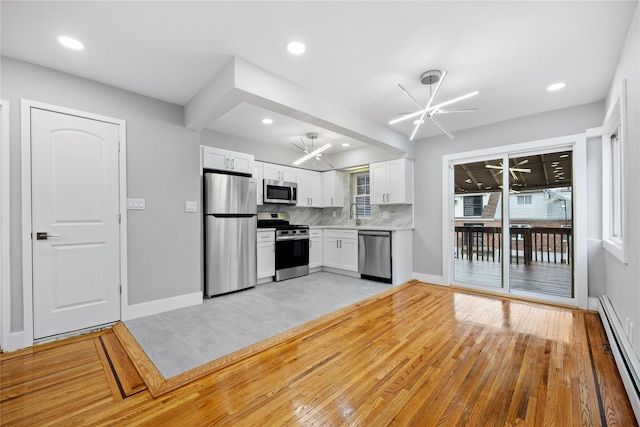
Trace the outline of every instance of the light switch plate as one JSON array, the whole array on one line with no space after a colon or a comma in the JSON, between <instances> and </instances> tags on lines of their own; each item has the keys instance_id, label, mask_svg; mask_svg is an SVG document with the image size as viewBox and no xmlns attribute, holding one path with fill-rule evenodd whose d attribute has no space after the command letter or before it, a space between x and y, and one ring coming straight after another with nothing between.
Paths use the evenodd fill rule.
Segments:
<instances>
[{"instance_id":1,"label":"light switch plate","mask_svg":"<svg viewBox=\"0 0 640 427\"><path fill-rule=\"evenodd\" d=\"M188 212L197 212L198 210L198 208L197 201L186 201L185 204L185 211Z\"/></svg>"},{"instance_id":2,"label":"light switch plate","mask_svg":"<svg viewBox=\"0 0 640 427\"><path fill-rule=\"evenodd\" d=\"M145 199L136 199L128 198L127 201L127 209L130 210L144 210L145 208Z\"/></svg>"}]
</instances>

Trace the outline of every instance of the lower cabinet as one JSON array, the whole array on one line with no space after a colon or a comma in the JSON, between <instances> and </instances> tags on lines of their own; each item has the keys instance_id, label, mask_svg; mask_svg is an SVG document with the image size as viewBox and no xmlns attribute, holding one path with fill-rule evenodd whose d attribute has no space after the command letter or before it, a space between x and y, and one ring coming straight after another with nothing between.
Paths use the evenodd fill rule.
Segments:
<instances>
[{"instance_id":1,"label":"lower cabinet","mask_svg":"<svg viewBox=\"0 0 640 427\"><path fill-rule=\"evenodd\" d=\"M322 229L310 229L309 252L309 269L319 268L323 266L323 248Z\"/></svg>"},{"instance_id":2,"label":"lower cabinet","mask_svg":"<svg viewBox=\"0 0 640 427\"><path fill-rule=\"evenodd\" d=\"M339 269L356 272L358 271L358 234L357 230L347 230L325 229L323 240L323 260L324 266Z\"/></svg>"},{"instance_id":3,"label":"lower cabinet","mask_svg":"<svg viewBox=\"0 0 640 427\"><path fill-rule=\"evenodd\" d=\"M273 276L275 275L275 231L258 231L257 236L257 275L258 283L264 283L273 280Z\"/></svg>"}]
</instances>

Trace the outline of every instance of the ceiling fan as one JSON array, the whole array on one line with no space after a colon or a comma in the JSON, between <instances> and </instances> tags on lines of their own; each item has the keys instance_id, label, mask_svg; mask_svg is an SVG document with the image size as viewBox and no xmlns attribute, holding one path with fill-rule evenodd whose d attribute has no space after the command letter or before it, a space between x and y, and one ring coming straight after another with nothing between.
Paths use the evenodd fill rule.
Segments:
<instances>
[{"instance_id":1,"label":"ceiling fan","mask_svg":"<svg viewBox=\"0 0 640 427\"><path fill-rule=\"evenodd\" d=\"M529 159L525 159L513 165L515 167L509 167L509 171L511 174L514 180L519 180L515 172L526 173L531 173L531 168L520 168L518 167L528 163ZM502 173L504 169L502 161L499 166L495 165L485 165L486 168L495 169L499 169L498 174Z\"/></svg>"},{"instance_id":2,"label":"ceiling fan","mask_svg":"<svg viewBox=\"0 0 640 427\"><path fill-rule=\"evenodd\" d=\"M328 143L321 147L315 149L314 144L314 140L318 138L318 133L311 132L306 134L306 137L311 140L309 147L306 143L301 136L300 139L302 146L295 143L291 143L306 154L294 162L293 161L293 165L298 165L310 159L316 160L321 162L334 169L334 166L327 162L322 159L322 152L331 147L332 145Z\"/></svg>"},{"instance_id":3,"label":"ceiling fan","mask_svg":"<svg viewBox=\"0 0 640 427\"><path fill-rule=\"evenodd\" d=\"M438 92L447 74L447 71L433 70L423 72L420 78L421 83L430 86L430 97L426 105L423 105L400 84L398 86L411 100L415 104L418 106L419 110L415 112L403 115L402 117L389 121L390 125L419 116L421 117L415 123L416 125L409 139L413 140L419 128L424 122L425 116L428 116L450 139L454 139L454 135L441 124L434 116L441 114L458 113L475 112L477 109L462 109L446 110L441 108L476 95L480 92L475 91L459 97L434 105L434 99ZM435 85L435 90L432 86Z\"/></svg>"}]
</instances>

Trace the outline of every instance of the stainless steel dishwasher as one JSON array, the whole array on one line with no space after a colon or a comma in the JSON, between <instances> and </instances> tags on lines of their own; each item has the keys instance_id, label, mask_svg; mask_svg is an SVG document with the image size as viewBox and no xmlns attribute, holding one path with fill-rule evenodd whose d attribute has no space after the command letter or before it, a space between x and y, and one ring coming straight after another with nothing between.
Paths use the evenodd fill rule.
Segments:
<instances>
[{"instance_id":1,"label":"stainless steel dishwasher","mask_svg":"<svg viewBox=\"0 0 640 427\"><path fill-rule=\"evenodd\" d=\"M360 230L358 233L358 270L361 275L361 278L381 281L392 284L391 231Z\"/></svg>"}]
</instances>

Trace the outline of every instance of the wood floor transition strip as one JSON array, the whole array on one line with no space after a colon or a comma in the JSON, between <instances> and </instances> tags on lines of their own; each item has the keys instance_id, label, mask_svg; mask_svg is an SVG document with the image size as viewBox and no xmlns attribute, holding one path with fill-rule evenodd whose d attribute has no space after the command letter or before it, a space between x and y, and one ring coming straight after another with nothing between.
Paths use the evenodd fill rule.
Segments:
<instances>
[{"instance_id":1,"label":"wood floor transition strip","mask_svg":"<svg viewBox=\"0 0 640 427\"><path fill-rule=\"evenodd\" d=\"M312 332L317 328L330 326L331 323L338 323L344 321L350 313L362 307L380 300L409 287L419 284L418 280L414 279L401 285L395 286L388 290L308 322L272 337L266 339L190 370L167 379L163 377L123 322L116 323L113 327L114 333L122 345L153 397L158 397L203 377L214 373L283 342Z\"/></svg>"}]
</instances>

